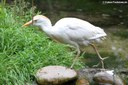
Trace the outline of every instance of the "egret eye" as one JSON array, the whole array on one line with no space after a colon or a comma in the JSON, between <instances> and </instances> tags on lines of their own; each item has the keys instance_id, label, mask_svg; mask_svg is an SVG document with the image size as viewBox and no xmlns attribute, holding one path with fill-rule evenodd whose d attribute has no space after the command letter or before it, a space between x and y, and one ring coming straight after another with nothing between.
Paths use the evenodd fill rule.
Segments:
<instances>
[{"instance_id":1,"label":"egret eye","mask_svg":"<svg viewBox=\"0 0 128 85\"><path fill-rule=\"evenodd\" d=\"M34 20L34 22L37 22L37 20Z\"/></svg>"}]
</instances>

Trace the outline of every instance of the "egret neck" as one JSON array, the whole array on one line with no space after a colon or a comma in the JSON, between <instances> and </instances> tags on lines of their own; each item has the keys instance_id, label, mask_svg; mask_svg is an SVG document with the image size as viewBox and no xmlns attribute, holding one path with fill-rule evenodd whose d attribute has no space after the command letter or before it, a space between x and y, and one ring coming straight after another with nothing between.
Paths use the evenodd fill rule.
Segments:
<instances>
[{"instance_id":1,"label":"egret neck","mask_svg":"<svg viewBox=\"0 0 128 85\"><path fill-rule=\"evenodd\" d=\"M49 37L51 33L52 35L52 28L53 28L50 20L46 19L43 23L42 21L41 24L39 26Z\"/></svg>"}]
</instances>

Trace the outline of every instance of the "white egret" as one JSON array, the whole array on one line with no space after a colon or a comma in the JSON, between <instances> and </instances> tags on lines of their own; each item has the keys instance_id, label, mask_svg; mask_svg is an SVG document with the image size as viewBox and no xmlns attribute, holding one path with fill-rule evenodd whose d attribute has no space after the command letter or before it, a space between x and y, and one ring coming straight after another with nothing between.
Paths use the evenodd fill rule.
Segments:
<instances>
[{"instance_id":1,"label":"white egret","mask_svg":"<svg viewBox=\"0 0 128 85\"><path fill-rule=\"evenodd\" d=\"M50 20L50 19L45 16L41 15L37 15L33 17L33 20L31 20L23 25L23 26L27 26L31 24L32 24L39 27L40 28L51 38L56 41L66 44L68 44L76 48L77 52L77 54L71 66L71 68L73 67L77 59L80 55L81 51L82 50L86 47L85 46L91 45L94 49L98 56L101 62L102 66L102 68L104 68L104 64L103 60L107 58L102 58L97 50L97 49L94 44L94 42L98 42L97 43L103 40L107 35L104 31L104 30L99 27L93 25L86 21L76 18L69 17L67 18L63 18L58 21L53 27Z\"/></svg>"}]
</instances>

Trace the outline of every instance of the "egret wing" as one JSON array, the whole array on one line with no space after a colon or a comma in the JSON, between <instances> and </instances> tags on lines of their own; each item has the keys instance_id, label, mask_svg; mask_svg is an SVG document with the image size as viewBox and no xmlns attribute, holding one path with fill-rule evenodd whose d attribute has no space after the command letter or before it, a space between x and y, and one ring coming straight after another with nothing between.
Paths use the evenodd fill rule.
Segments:
<instances>
[{"instance_id":1,"label":"egret wing","mask_svg":"<svg viewBox=\"0 0 128 85\"><path fill-rule=\"evenodd\" d=\"M94 39L104 36L106 36L106 34L103 29L100 28L93 25L86 21L80 19L74 18L65 18L60 20L55 24L54 28L55 27L58 29L56 30L60 32L58 33L65 34L65 36L66 36L72 40L87 40Z\"/></svg>"},{"instance_id":2,"label":"egret wing","mask_svg":"<svg viewBox=\"0 0 128 85\"><path fill-rule=\"evenodd\" d=\"M103 29L100 28L93 25L86 21L80 19L74 18L66 18L59 20L54 26L55 30L56 29L58 33L57 37L59 35L64 38L67 38L74 41L80 41L87 40L96 39L103 36L106 36L106 34Z\"/></svg>"}]
</instances>

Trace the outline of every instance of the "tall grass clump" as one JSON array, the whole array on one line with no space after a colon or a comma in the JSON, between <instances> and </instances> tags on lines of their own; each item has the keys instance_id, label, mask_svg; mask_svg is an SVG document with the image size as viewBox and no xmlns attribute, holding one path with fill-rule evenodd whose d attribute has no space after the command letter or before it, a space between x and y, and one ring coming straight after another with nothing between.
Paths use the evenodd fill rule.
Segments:
<instances>
[{"instance_id":1,"label":"tall grass clump","mask_svg":"<svg viewBox=\"0 0 128 85\"><path fill-rule=\"evenodd\" d=\"M25 21L27 21L31 19L32 13L32 9L29 4L24 2L21 0L15 0L15 2L9 5L5 4L3 5L1 2L0 7L0 52L0 85L25 85L28 83L31 85L32 81L31 75L34 75L36 71L37 70L42 67L50 65L59 65L68 66L68 68L71 64L73 59L73 54L69 52L68 51L65 47L64 45L55 43L48 38L44 33L39 31L38 28L32 27L32 26L24 28L22 26ZM82 65L79 63L77 63L76 68L78 68ZM21 3L17 2L20 1L21 1ZM36 12L33 13L36 14Z\"/></svg>"}]
</instances>

